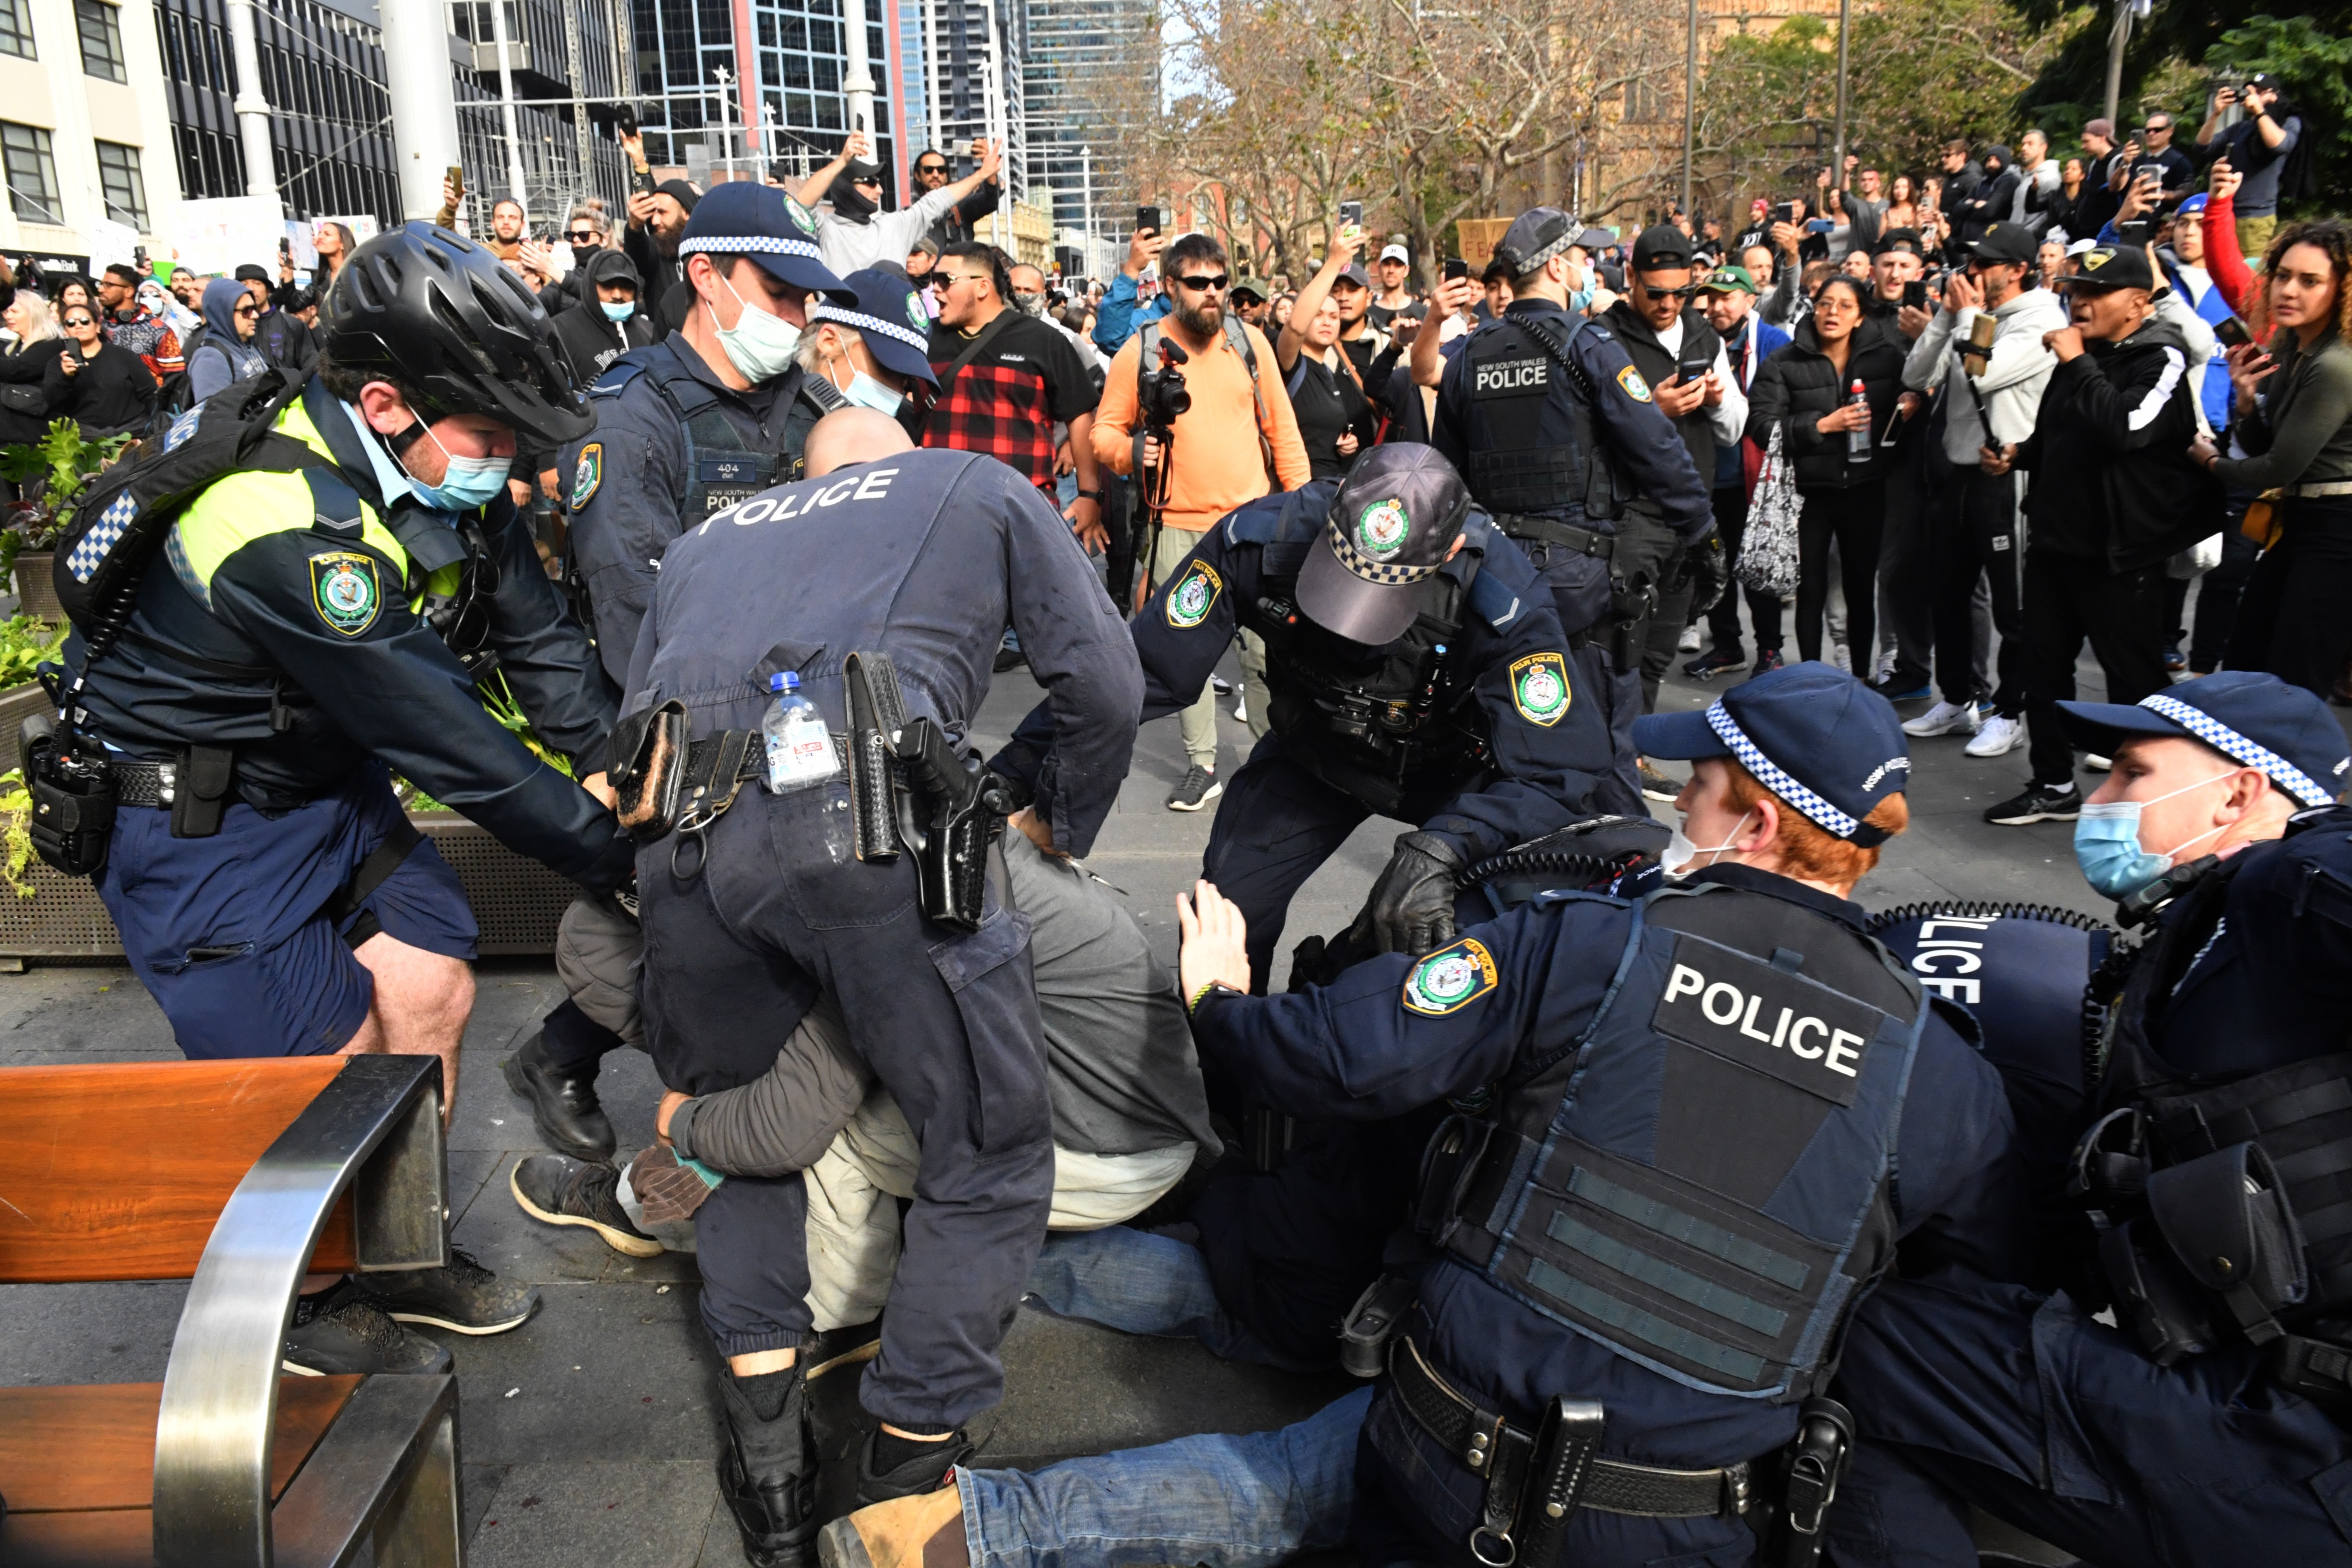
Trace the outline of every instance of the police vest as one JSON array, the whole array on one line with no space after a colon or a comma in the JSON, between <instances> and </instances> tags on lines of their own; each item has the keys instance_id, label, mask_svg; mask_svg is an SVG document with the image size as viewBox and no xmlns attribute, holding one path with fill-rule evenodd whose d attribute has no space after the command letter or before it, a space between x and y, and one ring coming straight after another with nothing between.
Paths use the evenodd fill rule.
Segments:
<instances>
[{"instance_id":1,"label":"police vest","mask_svg":"<svg viewBox=\"0 0 2352 1568\"><path fill-rule=\"evenodd\" d=\"M1845 1313L1893 1259L1896 1225L1888 1190L1905 1093L1931 1003L1876 941L1790 901L1725 886L1665 889L1639 902L1608 999L1584 1036L1536 1062L1504 1090L1493 1120L1449 1125L1433 1142L1424 1207L1435 1241L1537 1313L1675 1382L1706 1393L1790 1404L1811 1394L1827 1377Z\"/></svg>"},{"instance_id":2,"label":"police vest","mask_svg":"<svg viewBox=\"0 0 2352 1568\"><path fill-rule=\"evenodd\" d=\"M1713 363L1723 348L1723 339L1697 311L1685 308L1682 317L1684 334L1680 356L1669 354L1648 324L1627 306L1613 307L1605 319L1641 374L1654 389L1676 376L1681 363ZM1716 437L1705 405L1672 421L1685 445L1696 470L1706 483L1712 484L1716 460Z\"/></svg>"},{"instance_id":3,"label":"police vest","mask_svg":"<svg viewBox=\"0 0 2352 1568\"><path fill-rule=\"evenodd\" d=\"M1592 393L1580 377L1517 319L1508 314L1477 330L1464 353L1472 415L1466 435L1468 489L1480 505L1494 514L1549 514L1614 519L1622 510L1608 465L1599 453L1592 413ZM1570 346L1587 325L1579 319L1562 340Z\"/></svg>"},{"instance_id":4,"label":"police vest","mask_svg":"<svg viewBox=\"0 0 2352 1568\"><path fill-rule=\"evenodd\" d=\"M726 409L719 392L692 374L667 340L616 357L590 391L593 397L614 396L639 375L648 378L677 420L686 451L673 500L681 527L690 527L777 484L799 479L803 474L803 448L808 430L822 415L846 401L837 395L829 403L815 390L822 383L797 371L791 373L773 409L755 438L748 438Z\"/></svg>"}]
</instances>

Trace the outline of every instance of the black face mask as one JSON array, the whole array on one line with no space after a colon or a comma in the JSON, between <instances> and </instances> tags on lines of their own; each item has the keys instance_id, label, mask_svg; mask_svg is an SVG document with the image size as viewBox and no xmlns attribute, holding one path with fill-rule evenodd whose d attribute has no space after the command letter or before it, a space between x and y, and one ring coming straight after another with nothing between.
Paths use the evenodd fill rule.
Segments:
<instances>
[{"instance_id":1,"label":"black face mask","mask_svg":"<svg viewBox=\"0 0 2352 1568\"><path fill-rule=\"evenodd\" d=\"M878 179L878 166L856 160L832 184L829 192L835 216L844 221L864 225L877 209L877 204L856 190L852 182L857 178Z\"/></svg>"}]
</instances>

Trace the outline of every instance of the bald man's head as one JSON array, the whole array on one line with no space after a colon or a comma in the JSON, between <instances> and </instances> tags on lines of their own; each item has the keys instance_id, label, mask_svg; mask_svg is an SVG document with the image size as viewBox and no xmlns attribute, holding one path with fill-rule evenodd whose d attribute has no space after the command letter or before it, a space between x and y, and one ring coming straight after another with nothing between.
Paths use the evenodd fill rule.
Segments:
<instances>
[{"instance_id":1,"label":"bald man's head","mask_svg":"<svg viewBox=\"0 0 2352 1568\"><path fill-rule=\"evenodd\" d=\"M913 448L913 443L898 421L874 409L850 406L826 415L809 429L803 448L805 478L817 479L848 466L872 461Z\"/></svg>"}]
</instances>

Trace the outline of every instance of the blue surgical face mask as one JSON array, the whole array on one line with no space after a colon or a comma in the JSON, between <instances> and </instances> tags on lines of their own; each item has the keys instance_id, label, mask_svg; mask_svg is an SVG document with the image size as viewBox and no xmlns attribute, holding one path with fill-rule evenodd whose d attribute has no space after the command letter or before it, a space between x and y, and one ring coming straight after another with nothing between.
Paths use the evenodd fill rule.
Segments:
<instances>
[{"instance_id":1,"label":"blue surgical face mask","mask_svg":"<svg viewBox=\"0 0 2352 1568\"><path fill-rule=\"evenodd\" d=\"M2226 773L2169 792L2148 801L2124 801L2085 804L2080 809L2074 832L2074 848L2078 865L2090 886L2105 896L2119 901L2154 882L2176 863L2182 849L2221 832L2226 824L2210 828L2159 854L2145 850L2138 838L2143 807L2229 778Z\"/></svg>"},{"instance_id":2,"label":"blue surgical face mask","mask_svg":"<svg viewBox=\"0 0 2352 1568\"><path fill-rule=\"evenodd\" d=\"M849 384L845 388L833 384L850 403L874 410L894 418L898 416L905 401L904 396L865 373L853 369ZM829 364L826 368L827 381L831 383Z\"/></svg>"},{"instance_id":3,"label":"blue surgical face mask","mask_svg":"<svg viewBox=\"0 0 2352 1568\"><path fill-rule=\"evenodd\" d=\"M411 488L429 506L441 510L458 513L471 512L488 502L505 489L512 465L511 458L467 458L450 454L428 425L424 435L442 450L446 463L445 477L438 486L427 486L410 476Z\"/></svg>"},{"instance_id":4,"label":"blue surgical face mask","mask_svg":"<svg viewBox=\"0 0 2352 1568\"><path fill-rule=\"evenodd\" d=\"M1589 310L1594 298L1594 291L1589 287L1573 291L1570 296L1568 309L1570 314L1581 314Z\"/></svg>"},{"instance_id":5,"label":"blue surgical face mask","mask_svg":"<svg viewBox=\"0 0 2352 1568\"><path fill-rule=\"evenodd\" d=\"M719 327L713 310L710 315L723 351L739 374L755 384L767 383L793 369L802 329L766 310L750 307L723 277L720 281L741 308L734 328Z\"/></svg>"},{"instance_id":6,"label":"blue surgical face mask","mask_svg":"<svg viewBox=\"0 0 2352 1568\"><path fill-rule=\"evenodd\" d=\"M627 321L635 312L636 308L635 300L616 301L600 301L601 309L610 321L618 322Z\"/></svg>"}]
</instances>

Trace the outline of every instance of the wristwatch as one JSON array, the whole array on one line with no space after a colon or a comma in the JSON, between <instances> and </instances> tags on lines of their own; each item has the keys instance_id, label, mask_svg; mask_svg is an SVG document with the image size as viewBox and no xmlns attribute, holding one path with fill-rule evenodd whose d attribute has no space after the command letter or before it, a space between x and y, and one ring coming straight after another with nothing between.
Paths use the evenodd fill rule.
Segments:
<instances>
[{"instance_id":1,"label":"wristwatch","mask_svg":"<svg viewBox=\"0 0 2352 1568\"><path fill-rule=\"evenodd\" d=\"M1103 491L1099 489L1091 490L1081 488L1077 489L1076 493L1078 499L1095 500L1098 502L1103 499Z\"/></svg>"}]
</instances>

